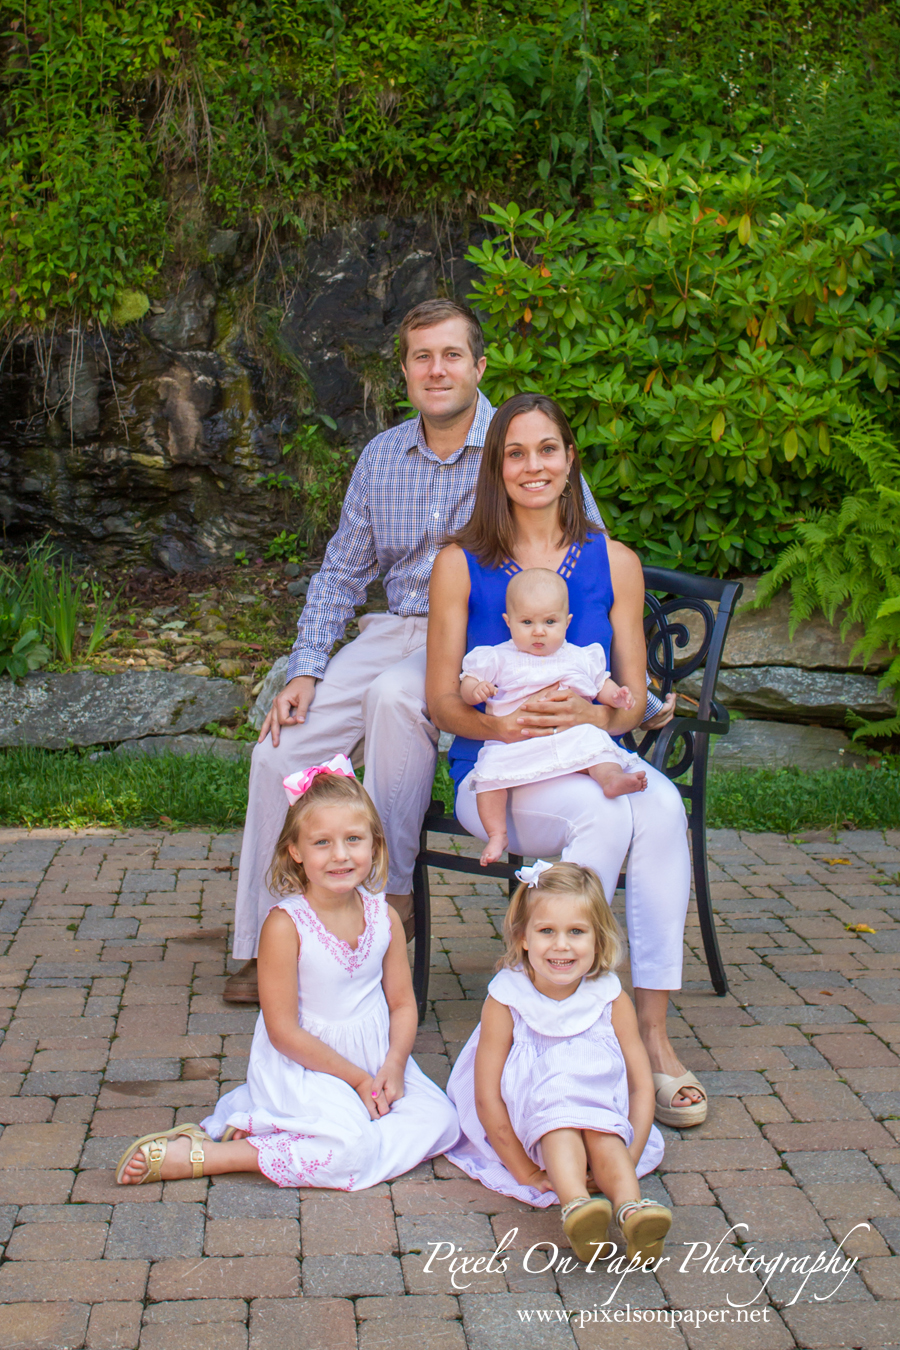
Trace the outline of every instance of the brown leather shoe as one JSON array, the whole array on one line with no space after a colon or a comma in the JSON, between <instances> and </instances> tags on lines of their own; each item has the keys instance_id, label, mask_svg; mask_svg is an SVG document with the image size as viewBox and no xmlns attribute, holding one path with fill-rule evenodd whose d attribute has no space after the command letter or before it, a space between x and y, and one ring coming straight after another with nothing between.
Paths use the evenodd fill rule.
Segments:
<instances>
[{"instance_id":1,"label":"brown leather shoe","mask_svg":"<svg viewBox=\"0 0 900 1350\"><path fill-rule=\"evenodd\" d=\"M230 976L226 981L223 992L224 1000L231 1003L248 1004L259 1004L257 969L257 959L251 959L244 964L241 969Z\"/></svg>"}]
</instances>

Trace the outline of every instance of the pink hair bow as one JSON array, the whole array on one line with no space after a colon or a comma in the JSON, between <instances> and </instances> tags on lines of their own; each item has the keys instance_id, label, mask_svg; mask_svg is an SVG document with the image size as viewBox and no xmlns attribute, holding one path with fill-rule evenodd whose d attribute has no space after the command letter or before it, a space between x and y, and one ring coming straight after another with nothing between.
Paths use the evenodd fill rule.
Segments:
<instances>
[{"instance_id":1,"label":"pink hair bow","mask_svg":"<svg viewBox=\"0 0 900 1350\"><path fill-rule=\"evenodd\" d=\"M355 776L351 762L344 754L338 754L325 764L313 766L297 772L284 778L283 783L289 802L292 804L308 790L315 777L321 774L334 774L351 778Z\"/></svg>"}]
</instances>

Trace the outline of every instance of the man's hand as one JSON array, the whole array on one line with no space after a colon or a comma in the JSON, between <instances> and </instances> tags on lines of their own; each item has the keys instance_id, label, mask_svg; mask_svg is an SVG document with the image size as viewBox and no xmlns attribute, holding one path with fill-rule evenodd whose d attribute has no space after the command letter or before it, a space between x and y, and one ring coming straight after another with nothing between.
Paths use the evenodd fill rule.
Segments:
<instances>
[{"instance_id":1,"label":"man's hand","mask_svg":"<svg viewBox=\"0 0 900 1350\"><path fill-rule=\"evenodd\" d=\"M672 690L663 701L663 707L654 716L643 723L641 728L653 730L659 729L667 725L674 718L676 705L676 694Z\"/></svg>"},{"instance_id":2,"label":"man's hand","mask_svg":"<svg viewBox=\"0 0 900 1350\"><path fill-rule=\"evenodd\" d=\"M296 725L304 723L315 692L316 678L311 676L299 676L291 680L276 696L260 731L258 741L262 742L270 732L273 746L278 746L280 738L280 730L281 726Z\"/></svg>"}]
</instances>

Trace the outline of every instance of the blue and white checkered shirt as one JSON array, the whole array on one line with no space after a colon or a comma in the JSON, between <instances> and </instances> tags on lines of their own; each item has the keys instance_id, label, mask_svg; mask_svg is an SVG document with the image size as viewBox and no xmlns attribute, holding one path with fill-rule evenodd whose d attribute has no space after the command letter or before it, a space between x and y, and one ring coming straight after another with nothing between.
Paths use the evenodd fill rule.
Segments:
<instances>
[{"instance_id":1,"label":"blue and white checkered shirt","mask_svg":"<svg viewBox=\"0 0 900 1350\"><path fill-rule=\"evenodd\" d=\"M334 643L341 638L357 607L364 603L369 585L382 575L390 612L403 616L428 614L428 591L433 562L446 536L461 528L470 518L484 440L495 409L479 390L475 416L464 446L443 461L427 447L420 415L374 437L361 452L346 494L338 528L327 547L322 567L310 584L307 600L298 623L298 636L290 655L285 682L302 675L323 676ZM585 507L590 520L602 521L585 483ZM650 699L659 709L659 701L648 695L647 717L652 716Z\"/></svg>"},{"instance_id":2,"label":"blue and white checkered shirt","mask_svg":"<svg viewBox=\"0 0 900 1350\"><path fill-rule=\"evenodd\" d=\"M443 461L427 446L420 415L374 437L363 449L348 487L338 528L328 545L321 570L312 580L287 669L286 681L301 675L323 676L334 642L341 638L358 605L364 604L368 586L382 575L390 612L403 616L428 614L428 591L433 562L445 538L467 522L471 513L483 445L494 410L487 398L479 391L475 416L464 446Z\"/></svg>"}]
</instances>

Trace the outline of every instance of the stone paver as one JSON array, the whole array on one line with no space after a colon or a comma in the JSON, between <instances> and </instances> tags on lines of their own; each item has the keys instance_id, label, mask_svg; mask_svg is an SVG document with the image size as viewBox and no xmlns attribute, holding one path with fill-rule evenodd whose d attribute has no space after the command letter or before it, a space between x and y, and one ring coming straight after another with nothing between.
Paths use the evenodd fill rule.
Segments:
<instances>
[{"instance_id":1,"label":"stone paver","mask_svg":"<svg viewBox=\"0 0 900 1350\"><path fill-rule=\"evenodd\" d=\"M712 830L709 861L731 993L719 1000L709 986L695 910L689 912L684 989L672 998L670 1031L681 1056L708 1084L709 1121L694 1131L665 1130L666 1158L643 1190L672 1204L676 1219L664 1262L655 1273L625 1272L609 1260L588 1273L574 1258L553 1210L537 1211L483 1189L440 1158L365 1194L280 1190L261 1177L225 1177L119 1189L110 1170L130 1138L178 1120L201 1120L224 1086L242 1078L257 1013L221 1001L236 878L240 835L2 830L0 851L0 1347L41 1345L80 1350L380 1350L492 1350L535 1346L590 1350L777 1350L900 1345L900 893L900 832L858 831L790 838ZM414 1052L423 1069L441 1083L474 1024L497 956L504 901L500 886L458 874L433 872L432 1001Z\"/></svg>"}]
</instances>

